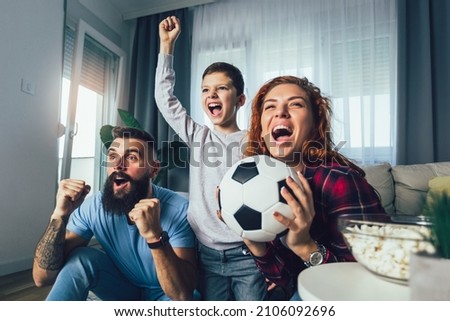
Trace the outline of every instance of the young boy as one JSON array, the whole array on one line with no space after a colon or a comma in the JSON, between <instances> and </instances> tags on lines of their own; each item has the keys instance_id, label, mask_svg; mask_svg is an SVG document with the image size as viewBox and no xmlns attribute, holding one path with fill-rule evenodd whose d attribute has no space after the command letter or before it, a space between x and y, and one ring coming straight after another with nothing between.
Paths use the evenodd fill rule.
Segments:
<instances>
[{"instance_id":1,"label":"young boy","mask_svg":"<svg viewBox=\"0 0 450 321\"><path fill-rule=\"evenodd\" d=\"M175 75L173 68L173 53L176 40L181 31L180 20L172 15L159 24L160 46L155 85L155 98L159 109L168 123L189 147L191 152L188 220L198 239L199 271L199 289L203 300L263 300L267 292L265 282L243 242L241 237L228 228L217 216L218 204L215 195L216 189L228 168L241 158L247 132L239 129L236 121L237 111L245 102L243 77L238 68L226 63L214 63L205 70L202 79L202 101L203 109L213 124L213 129L197 124L187 114L185 109L173 94Z\"/></svg>"}]
</instances>

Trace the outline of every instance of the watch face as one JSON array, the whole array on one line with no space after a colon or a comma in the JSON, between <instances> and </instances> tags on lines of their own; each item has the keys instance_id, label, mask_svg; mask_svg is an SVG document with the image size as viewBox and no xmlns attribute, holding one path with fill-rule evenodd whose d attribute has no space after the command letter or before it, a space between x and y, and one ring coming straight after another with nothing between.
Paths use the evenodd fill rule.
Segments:
<instances>
[{"instance_id":1,"label":"watch face","mask_svg":"<svg viewBox=\"0 0 450 321\"><path fill-rule=\"evenodd\" d=\"M149 248L154 249L156 249L166 245L168 243L169 239L168 233L165 231L163 231L161 235L159 240L157 242L151 243L147 243Z\"/></svg>"},{"instance_id":2,"label":"watch face","mask_svg":"<svg viewBox=\"0 0 450 321\"><path fill-rule=\"evenodd\" d=\"M163 246L164 245L165 245L169 239L168 233L165 231L163 231L161 237L160 236L160 240Z\"/></svg>"},{"instance_id":3,"label":"watch face","mask_svg":"<svg viewBox=\"0 0 450 321\"><path fill-rule=\"evenodd\" d=\"M313 252L310 257L310 264L313 266L320 265L322 263L323 259L323 257L321 253L317 251L318 252Z\"/></svg>"}]
</instances>

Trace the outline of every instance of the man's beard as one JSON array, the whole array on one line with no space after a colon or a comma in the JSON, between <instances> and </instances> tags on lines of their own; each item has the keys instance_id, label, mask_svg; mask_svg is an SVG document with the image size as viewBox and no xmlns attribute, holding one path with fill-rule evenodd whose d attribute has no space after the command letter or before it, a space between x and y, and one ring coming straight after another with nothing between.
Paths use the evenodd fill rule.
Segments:
<instances>
[{"instance_id":1,"label":"man's beard","mask_svg":"<svg viewBox=\"0 0 450 321\"><path fill-rule=\"evenodd\" d=\"M104 185L103 189L102 202L104 210L108 213L119 215L128 215L128 214L140 200L147 198L149 189L150 174L146 174L141 178L137 180L132 179L130 176L122 172L114 172L109 176ZM123 190L119 190L114 194L114 183L119 177L130 184L128 191Z\"/></svg>"}]
</instances>

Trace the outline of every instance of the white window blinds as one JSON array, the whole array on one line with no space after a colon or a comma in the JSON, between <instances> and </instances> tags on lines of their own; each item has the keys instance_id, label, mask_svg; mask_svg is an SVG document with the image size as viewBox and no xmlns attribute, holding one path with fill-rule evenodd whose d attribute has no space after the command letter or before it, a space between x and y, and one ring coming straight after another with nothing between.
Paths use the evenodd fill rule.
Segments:
<instances>
[{"instance_id":1,"label":"white window blinds","mask_svg":"<svg viewBox=\"0 0 450 321\"><path fill-rule=\"evenodd\" d=\"M107 62L111 58L105 49L96 41L86 34L84 46L81 75L81 85L100 94L104 93L106 69L107 67ZM63 74L64 78L70 79L75 37L75 31L68 27L67 26L65 31L64 62L64 72Z\"/></svg>"}]
</instances>

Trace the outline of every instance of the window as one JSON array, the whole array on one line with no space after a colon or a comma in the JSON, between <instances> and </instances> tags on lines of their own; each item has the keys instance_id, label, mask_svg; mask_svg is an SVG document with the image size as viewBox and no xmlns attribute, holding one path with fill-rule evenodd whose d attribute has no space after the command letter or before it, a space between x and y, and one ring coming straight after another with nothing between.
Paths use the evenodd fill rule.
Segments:
<instances>
[{"instance_id":1,"label":"window","mask_svg":"<svg viewBox=\"0 0 450 321\"><path fill-rule=\"evenodd\" d=\"M243 1L229 0L195 8L192 50L192 83L194 88L191 101L193 119L209 125L200 108L200 85L202 72L212 62L222 60L233 64L242 70L246 84L247 103L238 116L240 128L248 128L251 100L264 82L276 76L288 74L301 77L305 76L316 85L332 100L334 114L332 134L336 145L341 146L340 152L361 164L387 161L395 164L393 143L395 138L396 90L396 0L281 0L277 1L261 0L251 0Z\"/></svg>"},{"instance_id":2,"label":"window","mask_svg":"<svg viewBox=\"0 0 450 321\"><path fill-rule=\"evenodd\" d=\"M106 123L112 123L112 118L115 113L120 84L124 53L92 29L81 20L78 30L78 38L81 45L77 47L77 32L67 26L65 31L64 64L60 121L65 128L65 134L59 140L59 157L60 161L59 174L59 179L71 177L84 180L92 187L92 191L98 190L104 174L100 169L100 162L104 157L99 135L100 127Z\"/></svg>"}]
</instances>

